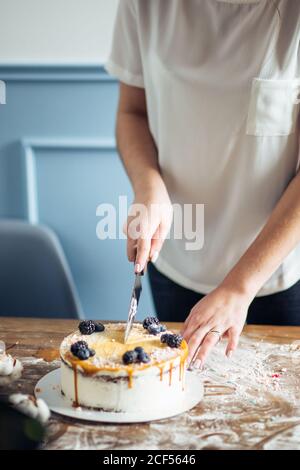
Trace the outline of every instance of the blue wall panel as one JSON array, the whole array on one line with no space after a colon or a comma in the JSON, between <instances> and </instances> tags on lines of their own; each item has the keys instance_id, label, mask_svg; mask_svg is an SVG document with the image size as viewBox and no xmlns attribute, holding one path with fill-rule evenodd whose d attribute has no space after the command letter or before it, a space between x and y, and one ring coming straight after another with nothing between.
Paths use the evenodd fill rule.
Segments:
<instances>
[{"instance_id":1,"label":"blue wall panel","mask_svg":"<svg viewBox=\"0 0 300 470\"><path fill-rule=\"evenodd\" d=\"M92 318L125 319L133 280L132 267L127 261L125 252L126 240L98 240L96 236L96 207L101 203L112 203L117 206L119 195L129 195L128 203L132 196L130 186L115 149L114 132L118 87L117 82L109 77L101 66L0 66L0 79L6 81L7 91L6 105L0 105L0 217L25 219L44 224L54 229L60 239L70 265L86 316ZM139 318L154 312L148 286L146 282L141 302Z\"/></svg>"}]
</instances>

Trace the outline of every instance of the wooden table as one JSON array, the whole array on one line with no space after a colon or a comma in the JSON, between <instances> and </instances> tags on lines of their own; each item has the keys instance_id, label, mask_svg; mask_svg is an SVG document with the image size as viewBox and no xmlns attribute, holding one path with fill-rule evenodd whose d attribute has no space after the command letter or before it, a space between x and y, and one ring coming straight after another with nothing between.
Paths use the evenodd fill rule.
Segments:
<instances>
[{"instance_id":1,"label":"wooden table","mask_svg":"<svg viewBox=\"0 0 300 470\"><path fill-rule=\"evenodd\" d=\"M205 386L205 397L202 403L188 413L174 418L150 423L134 425L108 425L73 420L52 414L48 427L48 435L44 445L44 449L146 449L150 450L187 449L300 449L300 327L247 326L244 331L239 349L230 361L223 354L224 345L220 344L211 355L205 369L202 373ZM21 379L0 390L2 396L17 391L32 393L36 382L49 371L59 367L58 350L59 345L64 336L74 329L78 322L70 320L53 320L0 318L0 339L4 340L8 346L15 344L9 352L23 361L24 369ZM178 329L180 324L170 324L171 329Z\"/></svg>"}]
</instances>

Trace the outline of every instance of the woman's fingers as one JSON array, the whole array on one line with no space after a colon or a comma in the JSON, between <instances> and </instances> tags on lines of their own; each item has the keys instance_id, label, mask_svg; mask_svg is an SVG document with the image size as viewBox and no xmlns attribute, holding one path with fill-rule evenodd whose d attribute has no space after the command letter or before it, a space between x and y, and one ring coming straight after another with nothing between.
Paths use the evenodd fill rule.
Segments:
<instances>
[{"instance_id":1,"label":"woman's fingers","mask_svg":"<svg viewBox=\"0 0 300 470\"><path fill-rule=\"evenodd\" d=\"M198 309L199 314L196 316L194 311L193 308L189 316L190 318L189 322L185 325L184 326L181 334L189 344L189 340L190 341L196 330L201 329L206 326L206 332L207 330L207 321L204 319L200 322L201 315Z\"/></svg>"},{"instance_id":2,"label":"woman's fingers","mask_svg":"<svg viewBox=\"0 0 300 470\"><path fill-rule=\"evenodd\" d=\"M162 226L163 225L159 225L152 236L150 254L150 258L153 263L156 261L160 252L166 236L165 232Z\"/></svg>"},{"instance_id":3,"label":"woman's fingers","mask_svg":"<svg viewBox=\"0 0 300 470\"><path fill-rule=\"evenodd\" d=\"M127 257L130 262L134 262L136 258L136 250L137 244L136 240L134 240L130 238L128 238L127 241Z\"/></svg>"},{"instance_id":4,"label":"woman's fingers","mask_svg":"<svg viewBox=\"0 0 300 470\"><path fill-rule=\"evenodd\" d=\"M193 365L196 368L200 369L204 364L208 356L215 345L219 342L220 338L219 334L214 332L211 330L219 331L219 328L213 328L208 331L202 341L203 342L199 341L200 347L198 345L198 351L194 360ZM220 336L228 336L228 344L226 350L226 354L229 359L232 354L236 349L238 345L240 333L235 327L232 327L223 334L220 330ZM193 351L197 351L193 343ZM197 335L194 335L196 340L197 342ZM201 336L199 334L198 338Z\"/></svg>"},{"instance_id":5,"label":"woman's fingers","mask_svg":"<svg viewBox=\"0 0 300 470\"><path fill-rule=\"evenodd\" d=\"M192 309L189 314L185 320L183 324L183 326L181 330L181 335L184 336L189 324L189 322L191 318L192 314Z\"/></svg>"},{"instance_id":6,"label":"woman's fingers","mask_svg":"<svg viewBox=\"0 0 300 470\"><path fill-rule=\"evenodd\" d=\"M143 233L140 238L136 239L130 237L129 233L128 228L130 222L128 220L123 227L123 231L127 236L127 256L129 261L135 261L135 271L139 272L144 269L148 260L155 262L158 256L164 242L164 230L159 226L155 231L153 235L147 234L145 228Z\"/></svg>"},{"instance_id":7,"label":"woman's fingers","mask_svg":"<svg viewBox=\"0 0 300 470\"><path fill-rule=\"evenodd\" d=\"M134 262L136 257L136 248L137 242L135 239L131 238L128 232L128 228L130 221L130 219L129 216L123 225L123 232L127 237L127 257L130 262Z\"/></svg>"},{"instance_id":8,"label":"woman's fingers","mask_svg":"<svg viewBox=\"0 0 300 470\"><path fill-rule=\"evenodd\" d=\"M140 272L144 269L147 262L149 258L149 256L151 245L151 240L148 238L140 238L137 243L137 249L135 263L135 272Z\"/></svg>"},{"instance_id":9,"label":"woman's fingers","mask_svg":"<svg viewBox=\"0 0 300 470\"><path fill-rule=\"evenodd\" d=\"M213 347L219 342L220 337L217 333L213 333L210 329L203 340L196 357L194 363L194 367L199 369L202 367L206 360Z\"/></svg>"},{"instance_id":10,"label":"woman's fingers","mask_svg":"<svg viewBox=\"0 0 300 470\"><path fill-rule=\"evenodd\" d=\"M195 355L197 350L208 332L210 328L207 326L205 327L201 327L196 330L188 342L189 353L187 362L188 366L189 366Z\"/></svg>"},{"instance_id":11,"label":"woman's fingers","mask_svg":"<svg viewBox=\"0 0 300 470\"><path fill-rule=\"evenodd\" d=\"M140 239L136 240L131 238L128 235L127 242L127 257L130 262L135 262L135 266L139 265L140 269L135 268L136 271L140 271L145 268L146 263L149 259L153 262L155 262L159 254L163 241L161 240L155 240L155 243L151 242L147 239Z\"/></svg>"},{"instance_id":12,"label":"woman's fingers","mask_svg":"<svg viewBox=\"0 0 300 470\"><path fill-rule=\"evenodd\" d=\"M188 342L190 338L190 337L193 333L195 330L195 326L194 322L195 316L199 317L202 316L202 320L204 320L202 315L201 314L204 298L198 302L191 310L189 314L184 322L181 332L181 335L185 337ZM207 322L203 321L204 325ZM200 326L199 323L198 326Z\"/></svg>"},{"instance_id":13,"label":"woman's fingers","mask_svg":"<svg viewBox=\"0 0 300 470\"><path fill-rule=\"evenodd\" d=\"M236 328L232 327L228 330L227 335L228 333L228 342L226 350L226 355L229 359L233 353L236 349L238 345L240 333L239 332Z\"/></svg>"},{"instance_id":14,"label":"woman's fingers","mask_svg":"<svg viewBox=\"0 0 300 470\"><path fill-rule=\"evenodd\" d=\"M145 268L149 259L155 262L161 249L170 227L172 220L173 208L168 198L166 204L154 202L153 205L150 200L146 203L134 203L130 206L127 219L123 226L123 231L126 235L128 239L127 244L127 254L129 261L135 261L135 272L140 272Z\"/></svg>"},{"instance_id":15,"label":"woman's fingers","mask_svg":"<svg viewBox=\"0 0 300 470\"><path fill-rule=\"evenodd\" d=\"M140 229L139 237L133 237L130 233L130 224L133 219L130 215L127 219L123 226L123 231L127 238L127 257L130 262L135 262L135 272L139 272L143 270L149 258L150 250L151 246L150 239L147 234L146 227L143 227L143 230ZM138 235L139 231L134 234Z\"/></svg>"}]
</instances>

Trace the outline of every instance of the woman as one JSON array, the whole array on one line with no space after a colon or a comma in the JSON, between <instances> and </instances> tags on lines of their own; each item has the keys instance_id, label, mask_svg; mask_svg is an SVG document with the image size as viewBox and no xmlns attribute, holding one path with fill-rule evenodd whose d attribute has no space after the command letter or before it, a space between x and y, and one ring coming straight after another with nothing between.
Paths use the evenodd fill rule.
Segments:
<instances>
[{"instance_id":1,"label":"woman","mask_svg":"<svg viewBox=\"0 0 300 470\"><path fill-rule=\"evenodd\" d=\"M247 323L300 324L300 176L297 172L299 131L297 125L299 105L300 78L300 3L286 0L121 0L117 16L112 50L107 69L121 80L117 124L117 139L120 152L134 191L134 202L148 207L158 203L163 209L151 224L141 221L142 233L137 242L128 232L128 259L135 262L136 273L143 269L148 259L157 261L149 266L150 282L158 315L162 320L185 321L182 333L189 344L190 357L195 367L201 368L212 348L223 335L227 337L227 357L236 349L239 337L248 314ZM196 251L186 250L184 239L166 238L172 223L172 201L181 204L204 204L204 246ZM127 229L133 219L129 215Z\"/></svg>"}]
</instances>

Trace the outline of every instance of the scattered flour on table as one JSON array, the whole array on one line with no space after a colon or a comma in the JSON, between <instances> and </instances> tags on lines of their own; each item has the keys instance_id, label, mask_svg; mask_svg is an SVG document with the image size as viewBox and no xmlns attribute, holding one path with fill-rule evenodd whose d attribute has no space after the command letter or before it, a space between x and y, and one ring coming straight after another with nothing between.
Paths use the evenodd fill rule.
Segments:
<instances>
[{"instance_id":1,"label":"scattered flour on table","mask_svg":"<svg viewBox=\"0 0 300 470\"><path fill-rule=\"evenodd\" d=\"M132 425L112 426L96 424L82 426L78 423L51 421L49 433L60 437L45 444L45 448L110 449L240 449L300 449L300 341L281 345L257 339L249 335L241 338L239 347L230 360L224 356L225 343L220 343L211 354L201 374L205 385L205 397L197 407L188 412L173 418L136 426Z\"/></svg>"},{"instance_id":2,"label":"scattered flour on table","mask_svg":"<svg viewBox=\"0 0 300 470\"><path fill-rule=\"evenodd\" d=\"M256 342L250 337L242 336L239 348L230 360L224 356L225 344L220 343L211 354L203 371L200 373L205 383L205 398L197 408L167 423L163 422L152 423L148 441L145 445L161 447L167 441L169 448L192 449L300 449L300 342L296 341L291 344L280 345L262 341Z\"/></svg>"},{"instance_id":3,"label":"scattered flour on table","mask_svg":"<svg viewBox=\"0 0 300 470\"><path fill-rule=\"evenodd\" d=\"M202 374L203 378L209 383L229 388L228 392L234 391L237 399L239 398L254 404L268 402L272 399L286 401L291 405L299 406L300 394L300 341L296 341L290 344L284 344L280 345L261 341L254 343L251 338L243 337L238 349L234 354L230 360L224 356L225 344L219 344L209 358Z\"/></svg>"}]
</instances>

